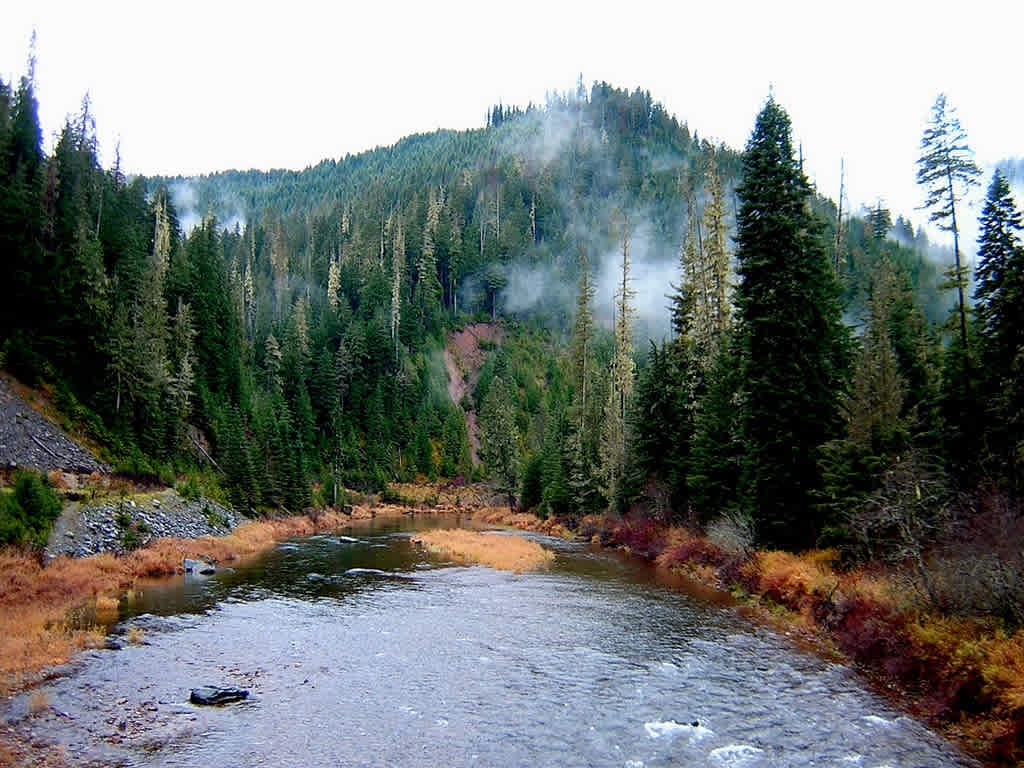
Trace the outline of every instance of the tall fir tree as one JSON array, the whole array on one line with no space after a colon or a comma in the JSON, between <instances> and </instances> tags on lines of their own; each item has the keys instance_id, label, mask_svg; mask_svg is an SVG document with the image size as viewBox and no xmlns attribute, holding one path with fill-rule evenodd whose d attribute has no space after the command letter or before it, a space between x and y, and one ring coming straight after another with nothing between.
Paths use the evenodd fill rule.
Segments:
<instances>
[{"instance_id":1,"label":"tall fir tree","mask_svg":"<svg viewBox=\"0 0 1024 768\"><path fill-rule=\"evenodd\" d=\"M1007 179L998 169L993 177L979 223L977 282L975 295L985 382L985 400L989 404L990 448L995 452L996 464L1015 493L1024 490L1024 245L1021 238L1024 233L1024 219L1015 205Z\"/></svg>"},{"instance_id":2,"label":"tall fir tree","mask_svg":"<svg viewBox=\"0 0 1024 768\"><path fill-rule=\"evenodd\" d=\"M973 160L973 155L967 143L966 133L962 128L953 108L948 105L945 94L939 94L932 109L932 114L921 141L922 153L918 161L917 182L925 188L924 208L930 209L930 218L939 228L952 233L954 246L954 262L952 280L957 290L960 339L965 370L969 349L967 323L967 312L964 295L967 278L961 255L959 239L960 229L957 219L958 206L970 188L976 184L981 172Z\"/></svg>"},{"instance_id":3,"label":"tall fir tree","mask_svg":"<svg viewBox=\"0 0 1024 768\"><path fill-rule=\"evenodd\" d=\"M812 501L812 493L819 483L816 459L818 447L838 433L841 423L838 406L849 357L848 333L841 321L838 286L827 253L821 225L810 210L811 187L794 157L789 116L771 97L758 117L744 156L736 250L741 280L737 294L742 383L742 432L745 445L745 458L741 489L743 506L755 520L759 536L766 543L795 548L813 543L822 524Z\"/></svg>"},{"instance_id":4,"label":"tall fir tree","mask_svg":"<svg viewBox=\"0 0 1024 768\"><path fill-rule=\"evenodd\" d=\"M633 357L633 318L636 312L633 303L637 291L632 287L630 245L630 232L628 219L622 215L620 276L615 294L614 347L608 392L601 426L600 449L602 490L609 505L614 509L621 506L624 473L626 469L627 449L629 442L629 423L627 418L634 388L635 364Z\"/></svg>"}]
</instances>

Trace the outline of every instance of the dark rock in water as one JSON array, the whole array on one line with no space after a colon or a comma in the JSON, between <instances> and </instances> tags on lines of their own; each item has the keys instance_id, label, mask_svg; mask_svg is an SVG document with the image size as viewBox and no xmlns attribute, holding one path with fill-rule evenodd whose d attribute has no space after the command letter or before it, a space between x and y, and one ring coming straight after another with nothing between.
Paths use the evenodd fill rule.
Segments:
<instances>
[{"instance_id":1,"label":"dark rock in water","mask_svg":"<svg viewBox=\"0 0 1024 768\"><path fill-rule=\"evenodd\" d=\"M213 575L216 571L215 567L202 561L185 558L183 560L183 566L186 573L205 575Z\"/></svg>"},{"instance_id":2,"label":"dark rock in water","mask_svg":"<svg viewBox=\"0 0 1024 768\"><path fill-rule=\"evenodd\" d=\"M190 703L201 705L217 706L247 699L249 694L248 690L232 687L204 686L191 690Z\"/></svg>"},{"instance_id":3,"label":"dark rock in water","mask_svg":"<svg viewBox=\"0 0 1024 768\"><path fill-rule=\"evenodd\" d=\"M698 726L699 728L699 721L695 720L691 722L691 727L697 728Z\"/></svg>"}]
</instances>

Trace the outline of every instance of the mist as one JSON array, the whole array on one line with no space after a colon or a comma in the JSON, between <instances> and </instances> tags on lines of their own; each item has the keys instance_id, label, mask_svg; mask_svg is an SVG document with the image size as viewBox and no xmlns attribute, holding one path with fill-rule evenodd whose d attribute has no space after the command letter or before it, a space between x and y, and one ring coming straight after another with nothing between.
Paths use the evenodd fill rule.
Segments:
<instances>
[{"instance_id":1,"label":"mist","mask_svg":"<svg viewBox=\"0 0 1024 768\"><path fill-rule=\"evenodd\" d=\"M239 201L218 197L213 200L202 200L199 186L194 179L182 179L171 182L168 186L168 194L177 213L180 229L186 236L202 223L204 217L209 214L215 215L218 229L222 231L233 231L237 228L244 229L247 220Z\"/></svg>"},{"instance_id":2,"label":"mist","mask_svg":"<svg viewBox=\"0 0 1024 768\"><path fill-rule=\"evenodd\" d=\"M581 252L587 252L594 289L593 309L596 323L612 328L616 291L621 286L622 224L624 216L630 232L630 286L634 291L634 337L637 347L645 348L648 339L661 340L670 335L669 295L680 278L679 257L687 212L680 210L670 233L659 231L657 211L643 206L618 189L617 163L602 136L602 130L576 109L575 97L549 100L549 108L530 112L503 125L502 151L517 159L532 173L542 173L554 164L566 162L565 152L586 153L588 169L593 171L594 187L611 190L605 197L593 196L581 201L574 189L556 189L559 213L564 220L563 232L551 241L514 255L504 266L506 282L498 297L498 309L510 315L540 314L565 317L570 322L575 317ZM684 156L663 151L646 157L657 171L686 171L690 161ZM479 301L484 294L481 275L464 281L463 298Z\"/></svg>"}]
</instances>

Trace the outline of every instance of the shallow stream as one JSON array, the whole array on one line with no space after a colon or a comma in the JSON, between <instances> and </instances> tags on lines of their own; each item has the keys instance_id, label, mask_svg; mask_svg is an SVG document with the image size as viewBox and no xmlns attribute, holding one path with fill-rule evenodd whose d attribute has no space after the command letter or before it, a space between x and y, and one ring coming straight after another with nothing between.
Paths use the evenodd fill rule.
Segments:
<instances>
[{"instance_id":1,"label":"shallow stream","mask_svg":"<svg viewBox=\"0 0 1024 768\"><path fill-rule=\"evenodd\" d=\"M200 580L177 578L147 585L140 596L122 602L121 650L91 651L44 687L52 711L33 720L35 737L61 743L70 759L139 766L619 766L835 766L896 767L973 765L919 723L892 710L848 669L822 660L708 596L664 585L647 568L613 554L554 539L534 537L558 553L550 571L520 575L446 563L410 542L411 526L438 525L438 521L385 522L345 535L327 535L286 542L241 569ZM206 684L240 686L251 691L245 702L212 708L189 705L189 689ZM12 703L12 718L28 695Z\"/></svg>"}]
</instances>

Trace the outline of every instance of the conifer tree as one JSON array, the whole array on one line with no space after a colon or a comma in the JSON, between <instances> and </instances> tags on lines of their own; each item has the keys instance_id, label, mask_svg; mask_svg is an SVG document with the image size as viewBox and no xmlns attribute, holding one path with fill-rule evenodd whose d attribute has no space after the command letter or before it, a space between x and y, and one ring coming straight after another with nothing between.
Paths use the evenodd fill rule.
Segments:
<instances>
[{"instance_id":1,"label":"conifer tree","mask_svg":"<svg viewBox=\"0 0 1024 768\"><path fill-rule=\"evenodd\" d=\"M889 328L889 321L896 298L895 274L889 260L883 258L872 286L868 322L861 341L861 349L857 359L850 393L846 406L849 437L856 444L864 449L877 453L891 448L899 428L902 413L903 385L898 374L897 363Z\"/></svg>"},{"instance_id":2,"label":"conifer tree","mask_svg":"<svg viewBox=\"0 0 1024 768\"><path fill-rule=\"evenodd\" d=\"M518 431L515 421L509 389L502 377L497 376L491 382L480 412L480 449L481 457L490 471L497 490L506 494L510 510L514 508L516 491L519 487L520 473L520 461L518 447Z\"/></svg>"},{"instance_id":3,"label":"conifer tree","mask_svg":"<svg viewBox=\"0 0 1024 768\"><path fill-rule=\"evenodd\" d=\"M724 335L731 325L732 266L727 244L727 227L725 201L725 192L714 154L712 153L706 173L708 198L703 215L705 237L703 237L707 278L707 293L706 300L708 319L708 347L703 367L707 370L712 366Z\"/></svg>"},{"instance_id":4,"label":"conifer tree","mask_svg":"<svg viewBox=\"0 0 1024 768\"><path fill-rule=\"evenodd\" d=\"M594 287L591 279L588 254L585 248L580 248L580 274L577 298L576 311L571 342L573 371L578 405L578 423L577 428L582 434L587 428L586 421L591 372L591 349L594 324L592 306Z\"/></svg>"},{"instance_id":5,"label":"conifer tree","mask_svg":"<svg viewBox=\"0 0 1024 768\"><path fill-rule=\"evenodd\" d=\"M434 328L434 318L439 308L442 290L438 277L435 240L437 233L443 201L443 192L439 193L432 189L428 197L426 221L423 232L423 242L418 267L419 280L417 286L420 308L423 318L429 322L431 328Z\"/></svg>"},{"instance_id":6,"label":"conifer tree","mask_svg":"<svg viewBox=\"0 0 1024 768\"><path fill-rule=\"evenodd\" d=\"M789 116L771 97L757 119L744 156L737 241L740 282L737 293L743 390L742 432L746 451L741 489L743 505L752 516L764 541L793 548L813 543L821 524L812 505L811 494L819 481L815 456L819 446L836 435L840 426L838 403L848 358L848 338L841 322L838 287L818 222L808 207L812 189L794 158Z\"/></svg>"},{"instance_id":7,"label":"conifer tree","mask_svg":"<svg viewBox=\"0 0 1024 768\"><path fill-rule=\"evenodd\" d=\"M614 348L607 399L603 416L600 447L602 490L610 506L619 505L623 478L626 467L628 436L627 414L633 392L635 364L633 358L632 320L635 310L632 303L636 293L631 284L630 233L627 219L623 215L622 234L621 278L615 292Z\"/></svg>"},{"instance_id":8,"label":"conifer tree","mask_svg":"<svg viewBox=\"0 0 1024 768\"><path fill-rule=\"evenodd\" d=\"M339 303L340 277L340 267L337 258L332 258L329 267L327 289L327 298L329 306L333 310L337 310Z\"/></svg>"},{"instance_id":9,"label":"conifer tree","mask_svg":"<svg viewBox=\"0 0 1024 768\"><path fill-rule=\"evenodd\" d=\"M946 94L939 94L933 107L930 121L924 132L921 143L922 154L918 161L917 183L925 187L924 208L931 209L930 219L942 229L952 234L954 245L954 264L952 279L957 289L960 341L965 362L969 351L967 324L967 313L964 297L966 274L963 268L959 242L959 228L957 220L957 207L972 186L976 184L981 172L974 161L963 130L953 108L947 106Z\"/></svg>"},{"instance_id":10,"label":"conifer tree","mask_svg":"<svg viewBox=\"0 0 1024 768\"><path fill-rule=\"evenodd\" d=\"M977 285L975 294L985 373L994 447L998 457L1007 469L1011 487L1017 490L1024 488L1024 244L1021 239L1024 232L1024 219L1015 204L1006 178L997 170L990 185L979 225Z\"/></svg>"},{"instance_id":11,"label":"conifer tree","mask_svg":"<svg viewBox=\"0 0 1024 768\"><path fill-rule=\"evenodd\" d=\"M402 282L406 261L404 233L400 216L394 228L394 237L392 259L390 331L392 342L394 346L394 357L396 364L398 360L399 336L399 328L401 320L402 288Z\"/></svg>"}]
</instances>

